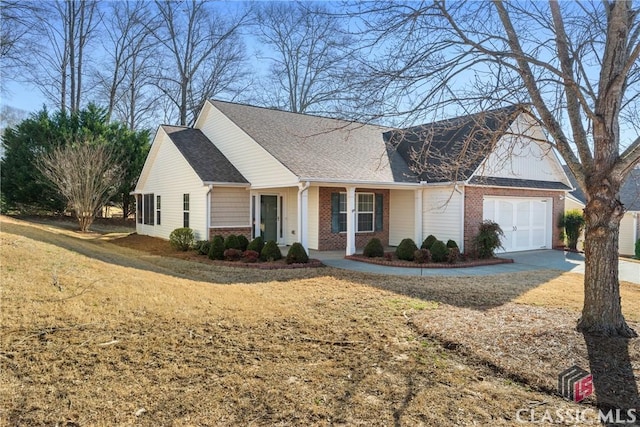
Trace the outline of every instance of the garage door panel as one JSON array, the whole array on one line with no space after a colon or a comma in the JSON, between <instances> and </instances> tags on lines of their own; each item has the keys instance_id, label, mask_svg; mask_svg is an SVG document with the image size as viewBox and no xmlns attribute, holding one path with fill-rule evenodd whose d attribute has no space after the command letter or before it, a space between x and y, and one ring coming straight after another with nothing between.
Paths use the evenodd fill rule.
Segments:
<instances>
[{"instance_id":1,"label":"garage door panel","mask_svg":"<svg viewBox=\"0 0 640 427\"><path fill-rule=\"evenodd\" d=\"M504 233L503 242L504 252L538 249L547 247L547 242L550 231L548 222L551 206L549 202L538 199L514 198L485 198L483 205L483 219L494 221L500 225Z\"/></svg>"}]
</instances>

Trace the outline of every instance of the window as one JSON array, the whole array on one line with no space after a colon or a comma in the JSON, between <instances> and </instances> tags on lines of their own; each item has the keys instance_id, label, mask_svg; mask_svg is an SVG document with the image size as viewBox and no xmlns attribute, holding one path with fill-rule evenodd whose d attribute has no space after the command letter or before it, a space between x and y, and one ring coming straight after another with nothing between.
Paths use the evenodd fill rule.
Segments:
<instances>
[{"instance_id":1,"label":"window","mask_svg":"<svg viewBox=\"0 0 640 427\"><path fill-rule=\"evenodd\" d=\"M161 197L162 196L158 195L156 197L156 225L161 225Z\"/></svg>"},{"instance_id":2,"label":"window","mask_svg":"<svg viewBox=\"0 0 640 427\"><path fill-rule=\"evenodd\" d=\"M357 206L356 210L357 216L357 226L356 230L359 232L374 232L374 193L360 193L356 195Z\"/></svg>"},{"instance_id":3,"label":"window","mask_svg":"<svg viewBox=\"0 0 640 427\"><path fill-rule=\"evenodd\" d=\"M356 193L356 232L366 232L381 231L383 228L383 198L382 194L366 193ZM347 197L346 193L332 193L332 232L336 233L341 232L346 232L347 228Z\"/></svg>"},{"instance_id":4,"label":"window","mask_svg":"<svg viewBox=\"0 0 640 427\"><path fill-rule=\"evenodd\" d=\"M189 219L190 199L189 194L183 194L183 227L187 228L188 226L189 228Z\"/></svg>"},{"instance_id":5,"label":"window","mask_svg":"<svg viewBox=\"0 0 640 427\"><path fill-rule=\"evenodd\" d=\"M143 194L143 223L146 225L154 225L154 193L148 194Z\"/></svg>"},{"instance_id":6,"label":"window","mask_svg":"<svg viewBox=\"0 0 640 427\"><path fill-rule=\"evenodd\" d=\"M143 222L143 206L142 195L138 194L136 196L136 200L137 222L140 224L144 223Z\"/></svg>"}]
</instances>

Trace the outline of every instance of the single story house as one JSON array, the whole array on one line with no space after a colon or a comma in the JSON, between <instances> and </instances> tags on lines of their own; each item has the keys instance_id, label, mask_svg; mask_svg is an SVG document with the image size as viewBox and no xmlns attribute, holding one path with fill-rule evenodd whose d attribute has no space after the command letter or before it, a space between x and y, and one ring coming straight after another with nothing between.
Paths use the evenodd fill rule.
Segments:
<instances>
[{"instance_id":1,"label":"single story house","mask_svg":"<svg viewBox=\"0 0 640 427\"><path fill-rule=\"evenodd\" d=\"M431 233L443 241L454 239L462 250L470 245L482 220L498 221L505 233L504 251L518 251L561 246L558 219L565 210L565 196L572 187L557 157L525 106L518 105L404 129L392 128L215 100L205 103L193 127L159 126L134 193L137 200L137 233L167 238L173 229L185 226L193 228L197 239L210 239L213 235L243 234L250 239L259 235L283 245L300 242L309 250L342 250L352 255L373 237L379 238L384 245L397 246L403 238L413 238L418 244Z\"/></svg>"},{"instance_id":2,"label":"single story house","mask_svg":"<svg viewBox=\"0 0 640 427\"><path fill-rule=\"evenodd\" d=\"M625 209L625 213L620 223L619 240L619 254L624 255L635 255L635 243L640 237L640 168L636 167L631 172L623 184L620 190L620 200ZM579 188L574 176L565 164L565 172L570 180L575 190L570 193L565 202L565 212L572 210L577 210L582 211L586 204L586 197L582 190ZM578 249L583 250L584 237L582 235L578 243Z\"/></svg>"}]
</instances>

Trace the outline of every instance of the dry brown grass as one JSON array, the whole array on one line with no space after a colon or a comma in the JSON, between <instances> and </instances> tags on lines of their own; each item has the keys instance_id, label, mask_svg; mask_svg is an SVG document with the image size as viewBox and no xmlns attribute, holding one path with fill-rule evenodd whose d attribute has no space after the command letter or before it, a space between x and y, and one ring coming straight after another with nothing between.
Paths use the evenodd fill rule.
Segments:
<instances>
[{"instance_id":1,"label":"dry brown grass","mask_svg":"<svg viewBox=\"0 0 640 427\"><path fill-rule=\"evenodd\" d=\"M500 309L509 311L509 302L553 277L553 273L524 273L486 278L397 278L358 274L330 269L267 271L219 267L115 246L104 235L80 236L69 230L2 218L1 248L2 302L0 336L0 421L7 425L36 425L74 423L78 425L460 425L514 425L516 410L543 400L551 410L585 408L513 380L524 367L505 356L505 373L487 365L476 341L468 353L446 349L440 343L446 325L469 328L488 317L486 347L502 328ZM543 317L558 312L557 324L574 324L575 312L534 308ZM514 310L531 306L513 304ZM434 339L420 336L428 332Z\"/></svg>"}]
</instances>

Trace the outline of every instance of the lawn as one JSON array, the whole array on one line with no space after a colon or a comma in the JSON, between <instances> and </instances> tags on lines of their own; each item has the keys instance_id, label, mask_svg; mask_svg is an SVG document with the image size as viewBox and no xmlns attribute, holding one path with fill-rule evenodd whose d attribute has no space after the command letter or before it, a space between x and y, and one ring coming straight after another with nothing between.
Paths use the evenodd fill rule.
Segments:
<instances>
[{"instance_id":1,"label":"lawn","mask_svg":"<svg viewBox=\"0 0 640 427\"><path fill-rule=\"evenodd\" d=\"M579 313L579 276L554 272L530 272L481 278L400 278L361 274L329 268L271 271L225 267L172 256L151 246L132 249L123 233L81 235L65 228L2 217L0 239L2 288L0 338L0 423L7 425L423 425L515 425L520 408L574 411L593 408L593 396L580 405L565 401L555 394L556 374L576 362L589 370L593 346L572 330ZM617 404L636 405L640 347L635 339L619 347L636 373L628 382L636 387L618 387ZM640 290L632 284L623 284L623 306L634 327L639 331ZM628 374L624 366L607 366L608 372Z\"/></svg>"}]
</instances>

